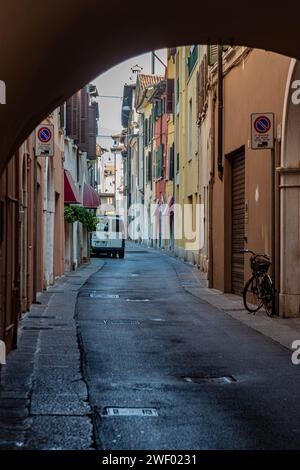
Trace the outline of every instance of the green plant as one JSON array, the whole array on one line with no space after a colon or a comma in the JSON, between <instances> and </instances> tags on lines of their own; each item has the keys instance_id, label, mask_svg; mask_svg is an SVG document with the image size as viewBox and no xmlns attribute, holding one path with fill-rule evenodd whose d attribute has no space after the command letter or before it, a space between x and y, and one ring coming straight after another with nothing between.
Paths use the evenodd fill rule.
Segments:
<instances>
[{"instance_id":1,"label":"green plant","mask_svg":"<svg viewBox=\"0 0 300 470\"><path fill-rule=\"evenodd\" d=\"M86 229L90 232L96 230L97 220L96 216L88 210L81 206L73 205L69 205L71 206L66 206L64 210L64 215L65 219L68 223L72 223L76 221L77 221L81 222Z\"/></svg>"}]
</instances>

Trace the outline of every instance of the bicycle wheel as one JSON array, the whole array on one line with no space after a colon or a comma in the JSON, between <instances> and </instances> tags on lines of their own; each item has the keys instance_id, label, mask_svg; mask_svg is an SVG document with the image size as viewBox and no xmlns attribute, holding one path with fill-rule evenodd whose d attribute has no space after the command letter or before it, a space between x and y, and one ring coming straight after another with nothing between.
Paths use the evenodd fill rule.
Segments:
<instances>
[{"instance_id":1,"label":"bicycle wheel","mask_svg":"<svg viewBox=\"0 0 300 470\"><path fill-rule=\"evenodd\" d=\"M273 307L274 291L272 281L269 275L265 275L262 281L262 287L261 285L262 291L263 305L268 316L272 316L273 314Z\"/></svg>"},{"instance_id":2,"label":"bicycle wheel","mask_svg":"<svg viewBox=\"0 0 300 470\"><path fill-rule=\"evenodd\" d=\"M263 306L263 302L261 298L259 296L259 289L257 283L257 278L253 275L247 282L245 285L243 292L243 299L244 305L246 310L251 313L255 313Z\"/></svg>"}]
</instances>

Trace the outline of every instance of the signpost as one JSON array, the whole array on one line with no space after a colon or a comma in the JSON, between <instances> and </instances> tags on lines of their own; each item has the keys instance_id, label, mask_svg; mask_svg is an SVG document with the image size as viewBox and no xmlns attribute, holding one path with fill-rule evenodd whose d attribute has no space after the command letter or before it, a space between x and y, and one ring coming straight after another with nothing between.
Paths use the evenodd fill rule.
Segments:
<instances>
[{"instance_id":1,"label":"signpost","mask_svg":"<svg viewBox=\"0 0 300 470\"><path fill-rule=\"evenodd\" d=\"M37 228L38 194L38 185L37 180L38 164L37 157L54 157L54 125L50 124L41 124L36 128L35 133L35 146L34 169L34 220L35 220L33 237L34 239L34 249L33 253L34 263L33 288L33 304L37 303L37 236Z\"/></svg>"},{"instance_id":2,"label":"signpost","mask_svg":"<svg viewBox=\"0 0 300 470\"><path fill-rule=\"evenodd\" d=\"M251 116L251 147L253 150L264 149L274 149L274 113L253 113Z\"/></svg>"},{"instance_id":3,"label":"signpost","mask_svg":"<svg viewBox=\"0 0 300 470\"><path fill-rule=\"evenodd\" d=\"M54 125L46 125L42 124L36 128L35 143L35 152L36 156L46 156L50 157L54 156Z\"/></svg>"},{"instance_id":4,"label":"signpost","mask_svg":"<svg viewBox=\"0 0 300 470\"><path fill-rule=\"evenodd\" d=\"M274 128L275 124L274 113L253 113L251 116L251 146L252 150L264 150L271 149L271 194L272 208L271 212L272 224L272 281L275 290L277 285L276 272L276 185L276 169L275 146L275 135ZM278 299L276 293L274 293L273 306L273 312L276 314L278 310L277 305Z\"/></svg>"}]
</instances>

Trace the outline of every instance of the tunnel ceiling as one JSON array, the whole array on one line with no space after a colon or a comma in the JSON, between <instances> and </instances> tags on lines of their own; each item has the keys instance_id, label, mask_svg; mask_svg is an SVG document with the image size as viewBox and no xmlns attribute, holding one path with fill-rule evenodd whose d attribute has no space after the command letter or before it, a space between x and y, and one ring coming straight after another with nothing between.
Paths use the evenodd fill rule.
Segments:
<instances>
[{"instance_id":1,"label":"tunnel ceiling","mask_svg":"<svg viewBox=\"0 0 300 470\"><path fill-rule=\"evenodd\" d=\"M173 1L156 2L150 5L146 2L137 2L89 0L45 0L41 3L34 0L0 0L0 80L4 81L7 87L6 104L0 106L0 171L2 171L8 159L34 128L49 112L86 83L119 62L149 50L175 45L218 43L242 45L261 48L300 58L300 3L286 1L280 8L272 1L260 2L257 6L252 2L236 0L226 1L220 6L215 2L185 0L181 5Z\"/></svg>"}]
</instances>

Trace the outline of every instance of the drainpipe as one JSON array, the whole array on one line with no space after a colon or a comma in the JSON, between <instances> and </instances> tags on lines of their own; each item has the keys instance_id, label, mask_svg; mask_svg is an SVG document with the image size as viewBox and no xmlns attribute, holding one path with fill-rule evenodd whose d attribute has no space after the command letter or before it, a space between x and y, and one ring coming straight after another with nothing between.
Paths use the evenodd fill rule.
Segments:
<instances>
[{"instance_id":1,"label":"drainpipe","mask_svg":"<svg viewBox=\"0 0 300 470\"><path fill-rule=\"evenodd\" d=\"M152 51L151 54L151 72L154 76L155 72L155 51Z\"/></svg>"},{"instance_id":2,"label":"drainpipe","mask_svg":"<svg viewBox=\"0 0 300 470\"><path fill-rule=\"evenodd\" d=\"M219 44L218 49L218 174L220 179L223 180L223 106L223 50L223 46Z\"/></svg>"},{"instance_id":3,"label":"drainpipe","mask_svg":"<svg viewBox=\"0 0 300 470\"><path fill-rule=\"evenodd\" d=\"M216 96L215 92L212 101L211 131L211 157L209 189L209 256L208 275L208 279L209 287L212 288L213 286L213 191L215 168L215 120Z\"/></svg>"},{"instance_id":4,"label":"drainpipe","mask_svg":"<svg viewBox=\"0 0 300 470\"><path fill-rule=\"evenodd\" d=\"M37 158L35 154L35 147L33 150L33 167L34 165L33 172L34 187L33 206L34 207L33 214L33 222L34 220L33 227L33 296L32 303L35 304L37 303L37 263L38 259L37 240L38 206L37 180L37 173L38 167Z\"/></svg>"}]
</instances>

